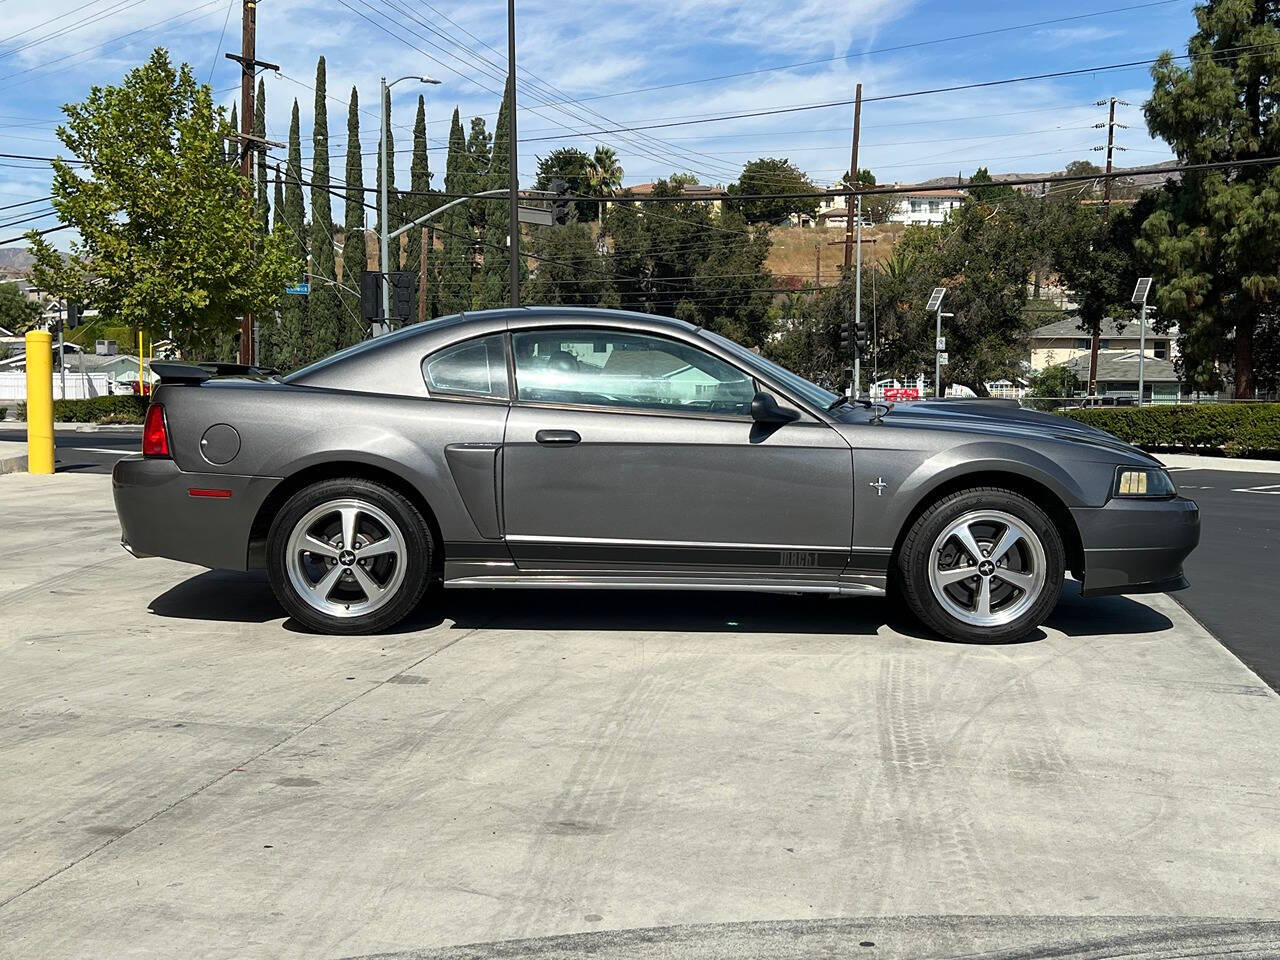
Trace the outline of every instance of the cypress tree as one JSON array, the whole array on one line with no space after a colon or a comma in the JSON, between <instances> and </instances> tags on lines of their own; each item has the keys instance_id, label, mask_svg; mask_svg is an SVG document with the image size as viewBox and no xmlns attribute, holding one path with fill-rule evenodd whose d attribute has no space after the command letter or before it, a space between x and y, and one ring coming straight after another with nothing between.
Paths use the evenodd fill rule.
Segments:
<instances>
[{"instance_id":1,"label":"cypress tree","mask_svg":"<svg viewBox=\"0 0 1280 960\"><path fill-rule=\"evenodd\" d=\"M241 141L239 141L239 119L236 113L236 104L232 104L232 129L236 132L237 136L232 137L227 143L227 163L239 165L239 148L241 148Z\"/></svg>"},{"instance_id":2,"label":"cypress tree","mask_svg":"<svg viewBox=\"0 0 1280 960\"><path fill-rule=\"evenodd\" d=\"M398 214L399 202L395 187L395 154L394 137L391 127L391 104L390 91L387 89L384 106L387 124L380 133L380 137L386 137L386 152L388 159L387 196L388 220L393 230L403 221ZM380 237L383 228L381 220L382 162L382 141L380 138L378 146L376 193L378 210L377 219L377 228ZM389 251L390 266L384 267L380 265L380 269L394 271L400 269L400 258L398 254L398 238Z\"/></svg>"},{"instance_id":3,"label":"cypress tree","mask_svg":"<svg viewBox=\"0 0 1280 960\"><path fill-rule=\"evenodd\" d=\"M331 200L328 190L330 186L325 57L321 56L317 64L314 107L310 245L312 284L309 298L307 340L309 358L314 360L328 355L339 348L340 313L345 313L337 295Z\"/></svg>"},{"instance_id":4,"label":"cypress tree","mask_svg":"<svg viewBox=\"0 0 1280 960\"><path fill-rule=\"evenodd\" d=\"M264 83L259 79L255 103L255 113L253 127L253 135L260 139L252 144L256 154L256 169L255 173L257 210L264 234L269 230L270 212L268 201L268 187L267 162L265 144L260 142L266 138L265 118L266 102Z\"/></svg>"},{"instance_id":5,"label":"cypress tree","mask_svg":"<svg viewBox=\"0 0 1280 960\"><path fill-rule=\"evenodd\" d=\"M471 231L466 205L458 205L443 214L440 230L443 244L439 289L439 309L442 314L453 314L470 308L471 268ZM445 174L445 193L460 194L468 192L469 178L469 165L465 140L458 111L455 107L451 124Z\"/></svg>"},{"instance_id":6,"label":"cypress tree","mask_svg":"<svg viewBox=\"0 0 1280 960\"><path fill-rule=\"evenodd\" d=\"M272 205L272 232L276 233L284 228L283 218L284 212L283 184L278 163L275 168L274 185L274 193Z\"/></svg>"},{"instance_id":7,"label":"cypress tree","mask_svg":"<svg viewBox=\"0 0 1280 960\"><path fill-rule=\"evenodd\" d=\"M350 97L347 124L346 179L347 186L345 204L342 262L344 288L340 292L344 315L349 318L360 317L360 300L359 293L362 273L368 268L366 243L362 161L359 131L359 105L357 88L353 85ZM340 328L339 342L345 345L352 344L362 338L363 323L345 322Z\"/></svg>"},{"instance_id":8,"label":"cypress tree","mask_svg":"<svg viewBox=\"0 0 1280 960\"><path fill-rule=\"evenodd\" d=\"M510 228L510 214L509 201L486 201L482 203L485 213L483 256L483 278L480 291L480 307L505 307L510 301L510 258L507 240ZM509 185L509 130L510 86L509 82L500 109L493 137L489 167L481 189L487 190L505 188ZM522 263L522 275L528 271Z\"/></svg>"},{"instance_id":9,"label":"cypress tree","mask_svg":"<svg viewBox=\"0 0 1280 960\"><path fill-rule=\"evenodd\" d=\"M431 198L425 195L430 189L431 174L429 167L424 96L419 95L418 101L411 166L410 196L403 198L404 222L411 222L424 215L432 209ZM406 269L420 273L418 282L426 288L425 315L419 316L417 297L414 302L413 317L418 321L429 319L434 315L436 286L433 235L428 228L425 255L425 272L423 268L423 228L413 228L408 234Z\"/></svg>"},{"instance_id":10,"label":"cypress tree","mask_svg":"<svg viewBox=\"0 0 1280 960\"><path fill-rule=\"evenodd\" d=\"M306 275L305 217L302 185L299 110L296 98L293 104L288 140L288 151L283 198L282 230L287 248L296 264L296 277L300 282ZM286 294L282 306L281 321L274 359L275 364L285 370L293 370L307 362L306 339L308 298Z\"/></svg>"}]
</instances>

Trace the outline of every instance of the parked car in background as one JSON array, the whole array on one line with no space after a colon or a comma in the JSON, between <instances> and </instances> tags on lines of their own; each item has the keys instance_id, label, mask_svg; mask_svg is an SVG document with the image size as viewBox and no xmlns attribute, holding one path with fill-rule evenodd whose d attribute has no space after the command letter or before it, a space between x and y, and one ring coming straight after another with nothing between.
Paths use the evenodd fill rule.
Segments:
<instances>
[{"instance_id":1,"label":"parked car in background","mask_svg":"<svg viewBox=\"0 0 1280 960\"><path fill-rule=\"evenodd\" d=\"M1008 641L1031 633L1054 609L1066 570L1081 580L1085 595L1172 590L1186 585L1181 562L1199 540L1199 513L1155 459L1101 431L1005 401L938 400L896 407L840 397L714 333L678 320L606 310L548 307L468 313L419 324L348 349L282 378L215 377L200 367L155 363L161 382L146 418L142 454L117 462L113 485L125 549L224 569L266 568L279 601L298 622L333 634L388 630L414 610L433 579L450 589L527 587L783 591L875 596L898 589L919 619L944 637L967 641Z\"/></svg>"}]
</instances>

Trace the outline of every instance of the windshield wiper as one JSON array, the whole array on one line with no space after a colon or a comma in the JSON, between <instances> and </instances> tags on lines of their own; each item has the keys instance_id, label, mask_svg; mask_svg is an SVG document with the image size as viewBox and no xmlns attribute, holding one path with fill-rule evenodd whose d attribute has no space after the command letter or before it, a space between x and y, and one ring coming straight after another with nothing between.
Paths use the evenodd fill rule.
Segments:
<instances>
[{"instance_id":1,"label":"windshield wiper","mask_svg":"<svg viewBox=\"0 0 1280 960\"><path fill-rule=\"evenodd\" d=\"M841 395L826 407L827 412L831 412L841 406L856 401L846 395ZM867 408L872 406L871 401L864 398L857 398L856 402Z\"/></svg>"}]
</instances>

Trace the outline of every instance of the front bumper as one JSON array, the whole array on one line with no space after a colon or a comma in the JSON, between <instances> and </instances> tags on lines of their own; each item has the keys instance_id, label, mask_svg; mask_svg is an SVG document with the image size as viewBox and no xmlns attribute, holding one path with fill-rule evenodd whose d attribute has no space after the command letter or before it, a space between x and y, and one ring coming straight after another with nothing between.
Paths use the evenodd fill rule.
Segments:
<instances>
[{"instance_id":1,"label":"front bumper","mask_svg":"<svg viewBox=\"0 0 1280 960\"><path fill-rule=\"evenodd\" d=\"M247 569L250 532L259 508L278 480L225 474L190 473L182 471L172 460L134 456L117 461L112 474L113 495L122 533L122 546L135 557L163 557L213 568L241 570ZM191 496L190 490L230 490L230 496L217 498Z\"/></svg>"},{"instance_id":2,"label":"front bumper","mask_svg":"<svg viewBox=\"0 0 1280 960\"><path fill-rule=\"evenodd\" d=\"M1175 497L1168 500L1150 500L1115 498L1100 508L1075 508L1071 510L1080 533L1084 556L1084 578L1082 592L1084 596L1173 591L1189 586L1182 570L1182 563L1199 542L1200 516L1197 504L1188 498Z\"/></svg>"}]
</instances>

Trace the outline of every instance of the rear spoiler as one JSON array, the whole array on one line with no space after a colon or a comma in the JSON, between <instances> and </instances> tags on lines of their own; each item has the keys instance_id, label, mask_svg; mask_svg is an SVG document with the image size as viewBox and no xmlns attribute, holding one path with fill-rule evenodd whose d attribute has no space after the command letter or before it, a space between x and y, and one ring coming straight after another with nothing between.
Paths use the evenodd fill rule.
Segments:
<instances>
[{"instance_id":1,"label":"rear spoiler","mask_svg":"<svg viewBox=\"0 0 1280 960\"><path fill-rule=\"evenodd\" d=\"M159 377L161 384L179 384L196 385L212 378L214 374L194 364L178 362L152 362L150 366L152 373Z\"/></svg>"}]
</instances>

